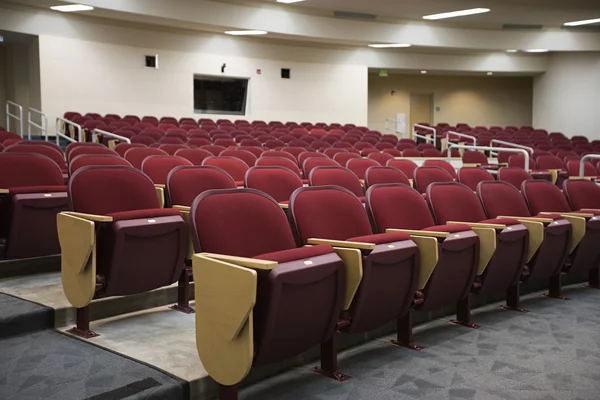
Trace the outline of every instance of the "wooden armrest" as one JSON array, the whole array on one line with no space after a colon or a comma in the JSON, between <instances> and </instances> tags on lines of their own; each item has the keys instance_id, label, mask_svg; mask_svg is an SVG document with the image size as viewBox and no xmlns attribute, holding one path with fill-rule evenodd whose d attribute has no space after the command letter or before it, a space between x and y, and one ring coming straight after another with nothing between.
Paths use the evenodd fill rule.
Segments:
<instances>
[{"instance_id":1,"label":"wooden armrest","mask_svg":"<svg viewBox=\"0 0 600 400\"><path fill-rule=\"evenodd\" d=\"M7 194L9 193L9 189L0 189L0 194Z\"/></svg>"},{"instance_id":2,"label":"wooden armrest","mask_svg":"<svg viewBox=\"0 0 600 400\"><path fill-rule=\"evenodd\" d=\"M440 238L446 238L450 236L450 233L445 232L429 231L412 230L402 229L388 228L390 229L386 229L386 233L404 232L412 236L412 235L416 235L420 236Z\"/></svg>"},{"instance_id":3,"label":"wooden armrest","mask_svg":"<svg viewBox=\"0 0 600 400\"><path fill-rule=\"evenodd\" d=\"M225 255L210 253L199 253L193 257L200 255L206 258L214 259L250 269L263 270L271 270L277 268L278 264L277 262L257 259Z\"/></svg>"},{"instance_id":4,"label":"wooden armrest","mask_svg":"<svg viewBox=\"0 0 600 400\"><path fill-rule=\"evenodd\" d=\"M234 385L243 380L251 368L254 355L253 320L253 309L256 303L257 291L257 271L217 259L201 253L193 257L192 265L195 282L194 286L196 302L196 346L203 365L210 376L222 385Z\"/></svg>"},{"instance_id":5,"label":"wooden armrest","mask_svg":"<svg viewBox=\"0 0 600 400\"><path fill-rule=\"evenodd\" d=\"M371 243L357 242L334 240L321 239L313 238L309 238L307 241L308 244L316 245L321 244L325 244L330 245L334 247L348 248L352 248L362 250L371 250L375 249L376 245Z\"/></svg>"},{"instance_id":6,"label":"wooden armrest","mask_svg":"<svg viewBox=\"0 0 600 400\"><path fill-rule=\"evenodd\" d=\"M595 209L583 208L585 209L581 209L580 211L593 213L600 212L600 209Z\"/></svg>"},{"instance_id":7,"label":"wooden armrest","mask_svg":"<svg viewBox=\"0 0 600 400\"><path fill-rule=\"evenodd\" d=\"M582 178L578 176L569 176L568 180L569 179L581 179L590 180L594 180L598 177L594 176L585 176Z\"/></svg>"},{"instance_id":8,"label":"wooden armrest","mask_svg":"<svg viewBox=\"0 0 600 400\"><path fill-rule=\"evenodd\" d=\"M334 248L337 254L344 262L346 271L346 284L343 310L348 310L350 307L357 291L363 278L362 255L361 251L358 249L335 247Z\"/></svg>"},{"instance_id":9,"label":"wooden armrest","mask_svg":"<svg viewBox=\"0 0 600 400\"><path fill-rule=\"evenodd\" d=\"M289 208L289 204L279 203L279 205L282 209L287 210Z\"/></svg>"},{"instance_id":10,"label":"wooden armrest","mask_svg":"<svg viewBox=\"0 0 600 400\"><path fill-rule=\"evenodd\" d=\"M520 222L524 221L528 221L539 222L548 224L553 222L554 220L550 218L534 217L526 217L506 216L500 216L497 218L504 218L515 219L519 221Z\"/></svg>"},{"instance_id":11,"label":"wooden armrest","mask_svg":"<svg viewBox=\"0 0 600 400\"><path fill-rule=\"evenodd\" d=\"M470 226L471 228L475 227L486 228L490 228L495 229L502 230L506 228L506 225L501 224L497 224L479 223L466 222L448 221L447 224L461 224Z\"/></svg>"},{"instance_id":12,"label":"wooden armrest","mask_svg":"<svg viewBox=\"0 0 600 400\"><path fill-rule=\"evenodd\" d=\"M62 214L69 215L90 221L97 222L112 222L113 218L108 216L91 214L67 211L68 212L63 212L59 214Z\"/></svg>"},{"instance_id":13,"label":"wooden armrest","mask_svg":"<svg viewBox=\"0 0 600 400\"><path fill-rule=\"evenodd\" d=\"M57 215L57 229L58 237L61 248L61 274L63 290L70 303L77 308L81 308L90 304L94 296L96 288L96 231L94 221L87 218L83 218L79 215L88 216L84 214L63 212Z\"/></svg>"},{"instance_id":14,"label":"wooden armrest","mask_svg":"<svg viewBox=\"0 0 600 400\"><path fill-rule=\"evenodd\" d=\"M574 251L585 235L587 220L586 218L591 218L595 216L592 214L580 214L557 212L543 212L540 214L559 214L570 222L572 226L571 239L571 243L570 254Z\"/></svg>"},{"instance_id":15,"label":"wooden armrest","mask_svg":"<svg viewBox=\"0 0 600 400\"><path fill-rule=\"evenodd\" d=\"M172 208L175 209L176 209L182 212L187 212L189 213L191 211L191 207L187 206L177 205L173 205Z\"/></svg>"},{"instance_id":16,"label":"wooden armrest","mask_svg":"<svg viewBox=\"0 0 600 400\"><path fill-rule=\"evenodd\" d=\"M556 214L560 215L564 217L571 216L585 218L593 218L595 215L592 213L584 213L564 212L543 212L539 214Z\"/></svg>"},{"instance_id":17,"label":"wooden armrest","mask_svg":"<svg viewBox=\"0 0 600 400\"><path fill-rule=\"evenodd\" d=\"M544 231L544 224L549 224L553 222L553 220L548 218L524 217L503 216L498 217L501 218L509 218L516 219L528 229L529 233L528 253L528 257L527 262L531 260L541 245L544 239L545 232Z\"/></svg>"},{"instance_id":18,"label":"wooden armrest","mask_svg":"<svg viewBox=\"0 0 600 400\"><path fill-rule=\"evenodd\" d=\"M439 261L439 253L438 242L435 237L430 237L414 235L410 237L418 246L420 255L419 259L420 263L419 268L419 278L417 288L420 290L424 289L433 272Z\"/></svg>"},{"instance_id":19,"label":"wooden armrest","mask_svg":"<svg viewBox=\"0 0 600 400\"><path fill-rule=\"evenodd\" d=\"M194 233L190 214L191 208L187 206L182 206L176 205L171 208L179 210L183 220L186 224L187 230L187 240L186 259L191 260L194 255L194 245L192 240Z\"/></svg>"},{"instance_id":20,"label":"wooden armrest","mask_svg":"<svg viewBox=\"0 0 600 400\"><path fill-rule=\"evenodd\" d=\"M165 204L165 197L164 193L165 189L165 185L155 185L155 188L157 195L159 203L159 208L164 208Z\"/></svg>"}]
</instances>

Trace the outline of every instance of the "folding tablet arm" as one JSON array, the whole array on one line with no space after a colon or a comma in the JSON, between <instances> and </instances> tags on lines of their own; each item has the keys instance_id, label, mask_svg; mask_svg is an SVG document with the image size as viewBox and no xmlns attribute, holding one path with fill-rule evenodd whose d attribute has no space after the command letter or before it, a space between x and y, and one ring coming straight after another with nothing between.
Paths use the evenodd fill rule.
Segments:
<instances>
[{"instance_id":1,"label":"folding tablet arm","mask_svg":"<svg viewBox=\"0 0 600 400\"><path fill-rule=\"evenodd\" d=\"M532 217L499 216L498 218L504 218L515 219L517 220L528 229L529 233L528 254L527 263L531 260L542 244L545 235L544 228L554 222L553 220L548 218Z\"/></svg>"},{"instance_id":2,"label":"folding tablet arm","mask_svg":"<svg viewBox=\"0 0 600 400\"><path fill-rule=\"evenodd\" d=\"M539 215L550 214L556 214L560 215L571 223L572 227L571 236L571 246L568 253L573 253L585 235L586 229L586 224L588 219L594 218L594 214L561 212L543 212Z\"/></svg>"}]
</instances>

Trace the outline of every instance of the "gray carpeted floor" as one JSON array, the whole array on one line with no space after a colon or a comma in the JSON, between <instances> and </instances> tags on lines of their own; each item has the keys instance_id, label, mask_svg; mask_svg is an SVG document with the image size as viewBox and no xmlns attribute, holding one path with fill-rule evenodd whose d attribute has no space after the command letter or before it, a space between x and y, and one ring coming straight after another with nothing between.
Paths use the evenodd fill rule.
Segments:
<instances>
[{"instance_id":1,"label":"gray carpeted floor","mask_svg":"<svg viewBox=\"0 0 600 400\"><path fill-rule=\"evenodd\" d=\"M340 370L353 378L341 383L311 373L306 365L244 389L239 393L242 400L288 399L293 400L384 400L440 399L507 400L537 399L542 400L600 400L600 290L575 288L566 291L570 301L561 301L542 297L538 294L525 297L523 304L531 312L523 314L501 310L494 306L479 309L474 314L474 321L482 326L479 331L457 326L438 320L415 329L415 341L426 347L421 353L387 345L384 338L345 352L340 357Z\"/></svg>"},{"instance_id":2,"label":"gray carpeted floor","mask_svg":"<svg viewBox=\"0 0 600 400\"><path fill-rule=\"evenodd\" d=\"M150 367L50 329L52 325L52 310L23 300L0 294L0 357L0 400L76 400L163 399L176 400L189 398L188 384Z\"/></svg>"}]
</instances>

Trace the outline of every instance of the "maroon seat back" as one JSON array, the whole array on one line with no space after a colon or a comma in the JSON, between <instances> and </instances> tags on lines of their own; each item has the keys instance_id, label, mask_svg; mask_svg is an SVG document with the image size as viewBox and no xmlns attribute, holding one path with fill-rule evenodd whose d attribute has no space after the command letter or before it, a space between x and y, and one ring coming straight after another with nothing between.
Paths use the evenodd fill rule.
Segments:
<instances>
[{"instance_id":1,"label":"maroon seat back","mask_svg":"<svg viewBox=\"0 0 600 400\"><path fill-rule=\"evenodd\" d=\"M561 158L551 155L541 155L536 158L537 164L540 169L548 169L565 170L565 165Z\"/></svg>"},{"instance_id":2,"label":"maroon seat back","mask_svg":"<svg viewBox=\"0 0 600 400\"><path fill-rule=\"evenodd\" d=\"M217 156L217 157L214 156L204 159L202 166L212 166L220 168L227 172L239 185L243 184L244 179L245 175L249 168L247 164L238 158Z\"/></svg>"},{"instance_id":3,"label":"maroon seat back","mask_svg":"<svg viewBox=\"0 0 600 400\"><path fill-rule=\"evenodd\" d=\"M72 158L69 164L69 174L72 175L81 168L88 166L111 166L109 165L118 166L131 166L131 164L126 160L122 158L117 155L103 154L93 155L95 154L83 154L76 157Z\"/></svg>"},{"instance_id":4,"label":"maroon seat back","mask_svg":"<svg viewBox=\"0 0 600 400\"><path fill-rule=\"evenodd\" d=\"M398 169L404 173L407 177L412 179L414 174L415 169L419 166L412 160L402 160L394 159L387 162L386 166L391 167Z\"/></svg>"},{"instance_id":5,"label":"maroon seat back","mask_svg":"<svg viewBox=\"0 0 600 400\"><path fill-rule=\"evenodd\" d=\"M429 185L435 182L453 182L454 180L450 173L440 167L433 166L431 167L419 167L414 171L413 176L413 182L416 189L421 193L426 193L427 189Z\"/></svg>"},{"instance_id":6,"label":"maroon seat back","mask_svg":"<svg viewBox=\"0 0 600 400\"><path fill-rule=\"evenodd\" d=\"M368 168L365 174L365 184L367 188L377 184L381 184L400 183L405 184L410 186L410 182L407 176L403 172L398 169L391 167L380 167L375 166Z\"/></svg>"},{"instance_id":7,"label":"maroon seat back","mask_svg":"<svg viewBox=\"0 0 600 400\"><path fill-rule=\"evenodd\" d=\"M248 167L252 167L256 164L257 158L254 154L248 151L240 149L235 150L225 150L219 154L222 156L237 158L245 162Z\"/></svg>"},{"instance_id":8,"label":"maroon seat back","mask_svg":"<svg viewBox=\"0 0 600 400\"><path fill-rule=\"evenodd\" d=\"M148 147L144 144L138 143L119 143L114 147L114 151L121 157L124 157L127 150L131 148L143 148Z\"/></svg>"},{"instance_id":9,"label":"maroon seat back","mask_svg":"<svg viewBox=\"0 0 600 400\"><path fill-rule=\"evenodd\" d=\"M378 152L376 153L372 153L368 155L368 159L371 159L377 161L381 166L385 166L388 161L394 158L395 157L391 155L383 152L380 153Z\"/></svg>"},{"instance_id":10,"label":"maroon seat back","mask_svg":"<svg viewBox=\"0 0 600 400\"><path fill-rule=\"evenodd\" d=\"M170 156L158 155L156 156L150 156L144 159L141 169L155 184L164 185L166 184L168 175L174 168L182 166L192 166L192 163L184 158L175 156Z\"/></svg>"},{"instance_id":11,"label":"maroon seat back","mask_svg":"<svg viewBox=\"0 0 600 400\"><path fill-rule=\"evenodd\" d=\"M298 154L298 163L301 168L306 160L306 159L311 158L319 158L330 159L327 155L313 151L308 151ZM288 149L284 149L285 152Z\"/></svg>"},{"instance_id":12,"label":"maroon seat back","mask_svg":"<svg viewBox=\"0 0 600 400\"><path fill-rule=\"evenodd\" d=\"M389 228L420 230L435 225L433 218L427 204L422 195L408 185L393 183L391 184L383 184L372 186L367 190L366 201L366 207L374 224L376 232L383 233Z\"/></svg>"},{"instance_id":13,"label":"maroon seat back","mask_svg":"<svg viewBox=\"0 0 600 400\"><path fill-rule=\"evenodd\" d=\"M118 156L118 153L102 145L100 146L93 146L95 147L88 146L84 146L78 147L71 149L71 151L67 153L67 159L69 163L75 158L81 155L109 155Z\"/></svg>"},{"instance_id":14,"label":"maroon seat back","mask_svg":"<svg viewBox=\"0 0 600 400\"><path fill-rule=\"evenodd\" d=\"M10 153L29 153L40 154L45 156L49 158L57 164L60 168L63 173L67 173L67 165L63 153L59 152L52 148L44 146L36 145L29 145L15 144L7 147L3 152Z\"/></svg>"},{"instance_id":15,"label":"maroon seat back","mask_svg":"<svg viewBox=\"0 0 600 400\"><path fill-rule=\"evenodd\" d=\"M312 157L304 159L302 166L304 177L310 176L310 172L315 168L321 166L341 166L337 162L327 157Z\"/></svg>"},{"instance_id":16,"label":"maroon seat back","mask_svg":"<svg viewBox=\"0 0 600 400\"><path fill-rule=\"evenodd\" d=\"M563 191L571 207L571 209L577 211L585 208L590 209L600 209L600 187L592 181L585 179L568 179L563 184Z\"/></svg>"},{"instance_id":17,"label":"maroon seat back","mask_svg":"<svg viewBox=\"0 0 600 400\"><path fill-rule=\"evenodd\" d=\"M494 177L486 170L484 168L476 167L462 167L458 172L458 181L463 184L469 187L473 191L477 190L477 186L480 182L487 181L493 181Z\"/></svg>"},{"instance_id":18,"label":"maroon seat back","mask_svg":"<svg viewBox=\"0 0 600 400\"><path fill-rule=\"evenodd\" d=\"M209 166L183 166L172 169L168 176L166 185L169 204L174 205L191 206L195 198L202 193L208 190L215 189L234 189L237 187L236 183L230 175L220 168Z\"/></svg>"},{"instance_id":19,"label":"maroon seat back","mask_svg":"<svg viewBox=\"0 0 600 400\"><path fill-rule=\"evenodd\" d=\"M519 190L509 183L501 181L487 181L480 183L477 189L477 193L483 205L485 212L489 218L496 218L500 216L530 217L531 214L525 201Z\"/></svg>"},{"instance_id":20,"label":"maroon seat back","mask_svg":"<svg viewBox=\"0 0 600 400\"><path fill-rule=\"evenodd\" d=\"M34 153L2 152L0 155L0 171L5 171L0 174L0 188L7 189L17 187L46 186L64 186L64 180L61 170L53 160L43 155ZM5 173L7 171L18 171L18 173Z\"/></svg>"},{"instance_id":21,"label":"maroon seat back","mask_svg":"<svg viewBox=\"0 0 600 400\"><path fill-rule=\"evenodd\" d=\"M208 151L201 149L180 149L175 152L176 156L184 158L191 162L194 165L200 166L205 159L214 155Z\"/></svg>"},{"instance_id":22,"label":"maroon seat back","mask_svg":"<svg viewBox=\"0 0 600 400\"><path fill-rule=\"evenodd\" d=\"M339 166L324 166L320 167L317 167L312 170L309 176L309 180L310 186L331 186L333 185L342 187L350 191L356 196L360 198L364 198L364 193L362 185L356 174L346 168Z\"/></svg>"},{"instance_id":23,"label":"maroon seat back","mask_svg":"<svg viewBox=\"0 0 600 400\"><path fill-rule=\"evenodd\" d=\"M222 151L226 150L226 147L221 146L217 145L208 145L200 147L202 149L208 151L214 155L214 156L218 156Z\"/></svg>"},{"instance_id":24,"label":"maroon seat back","mask_svg":"<svg viewBox=\"0 0 600 400\"><path fill-rule=\"evenodd\" d=\"M158 155L169 156L165 151L155 148L145 148L131 148L126 151L124 158L131 163L134 168L141 170L143 161L146 157Z\"/></svg>"},{"instance_id":25,"label":"maroon seat back","mask_svg":"<svg viewBox=\"0 0 600 400\"><path fill-rule=\"evenodd\" d=\"M278 202L288 202L292 193L297 189L303 187L303 183L296 171L280 166L257 166L249 169L245 176L245 187L262 191L270 196ZM275 160L278 158L266 158L262 160ZM286 162L290 160L284 159Z\"/></svg>"},{"instance_id":26,"label":"maroon seat back","mask_svg":"<svg viewBox=\"0 0 600 400\"><path fill-rule=\"evenodd\" d=\"M532 179L532 176L528 172L521 168L517 167L503 167L498 170L498 174L497 176L498 180L504 181L509 183L515 187L520 190L521 186L524 181Z\"/></svg>"},{"instance_id":27,"label":"maroon seat back","mask_svg":"<svg viewBox=\"0 0 600 400\"><path fill-rule=\"evenodd\" d=\"M570 212L571 209L567 200L560 188L548 181L542 180L528 180L522 183L521 191L527 202L530 210L534 216L542 212Z\"/></svg>"},{"instance_id":28,"label":"maroon seat back","mask_svg":"<svg viewBox=\"0 0 600 400\"><path fill-rule=\"evenodd\" d=\"M346 152L338 153L333 155L333 160L334 160L340 164L340 165L345 167L347 163L350 159L361 159L361 156L358 154L352 153L345 151Z\"/></svg>"},{"instance_id":29,"label":"maroon seat back","mask_svg":"<svg viewBox=\"0 0 600 400\"><path fill-rule=\"evenodd\" d=\"M580 177L580 160L571 160L566 162L566 166L569 176L573 176ZM598 171L592 163L588 161L584 161L584 177L595 177L598 175Z\"/></svg>"},{"instance_id":30,"label":"maroon seat back","mask_svg":"<svg viewBox=\"0 0 600 400\"><path fill-rule=\"evenodd\" d=\"M449 173L452 177L453 179L457 179L456 169L448 162L444 160L425 160L423 165L426 167L434 166L439 167L443 169Z\"/></svg>"},{"instance_id":31,"label":"maroon seat back","mask_svg":"<svg viewBox=\"0 0 600 400\"><path fill-rule=\"evenodd\" d=\"M377 161L370 159L364 159L351 159L347 161L346 166L349 170L353 172L359 179L364 180L365 176L366 170L371 167L381 165Z\"/></svg>"},{"instance_id":32,"label":"maroon seat back","mask_svg":"<svg viewBox=\"0 0 600 400\"><path fill-rule=\"evenodd\" d=\"M478 222L486 219L485 212L479 199L475 193L465 185L455 182L434 182L429 185L427 189L427 200L433 215L438 225L446 224L448 221L471 222Z\"/></svg>"},{"instance_id":33,"label":"maroon seat back","mask_svg":"<svg viewBox=\"0 0 600 400\"><path fill-rule=\"evenodd\" d=\"M302 173L298 166L296 161L293 161L288 158L278 157L274 157L268 156L270 157L261 157L256 161L256 166L268 167L269 166L277 166L286 168L294 172L298 177L302 177Z\"/></svg>"},{"instance_id":34,"label":"maroon seat back","mask_svg":"<svg viewBox=\"0 0 600 400\"><path fill-rule=\"evenodd\" d=\"M168 155L175 155L175 153L179 150L183 149L187 149L189 148L187 145L183 144L161 144L158 148L161 150L165 151Z\"/></svg>"}]
</instances>

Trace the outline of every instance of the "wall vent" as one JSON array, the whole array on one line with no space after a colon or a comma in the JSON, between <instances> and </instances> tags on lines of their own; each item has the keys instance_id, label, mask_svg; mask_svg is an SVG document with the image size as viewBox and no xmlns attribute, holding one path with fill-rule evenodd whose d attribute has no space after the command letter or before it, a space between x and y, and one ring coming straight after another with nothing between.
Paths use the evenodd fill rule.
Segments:
<instances>
[{"instance_id":1,"label":"wall vent","mask_svg":"<svg viewBox=\"0 0 600 400\"><path fill-rule=\"evenodd\" d=\"M338 18L351 19L363 20L368 21L372 21L376 20L377 16L375 14L359 13L343 11L334 11L334 17Z\"/></svg>"},{"instance_id":2,"label":"wall vent","mask_svg":"<svg viewBox=\"0 0 600 400\"><path fill-rule=\"evenodd\" d=\"M505 30L543 30L543 25L528 24L503 24L502 29Z\"/></svg>"}]
</instances>

